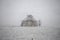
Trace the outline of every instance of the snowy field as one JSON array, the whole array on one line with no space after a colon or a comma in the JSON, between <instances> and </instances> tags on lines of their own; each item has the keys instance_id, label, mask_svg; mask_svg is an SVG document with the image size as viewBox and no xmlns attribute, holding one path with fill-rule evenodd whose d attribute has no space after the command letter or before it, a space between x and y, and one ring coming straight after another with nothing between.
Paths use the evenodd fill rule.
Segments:
<instances>
[{"instance_id":1,"label":"snowy field","mask_svg":"<svg viewBox=\"0 0 60 40\"><path fill-rule=\"evenodd\" d=\"M33 40L60 40L60 28L58 27L0 27L0 40L32 40L33 37Z\"/></svg>"}]
</instances>

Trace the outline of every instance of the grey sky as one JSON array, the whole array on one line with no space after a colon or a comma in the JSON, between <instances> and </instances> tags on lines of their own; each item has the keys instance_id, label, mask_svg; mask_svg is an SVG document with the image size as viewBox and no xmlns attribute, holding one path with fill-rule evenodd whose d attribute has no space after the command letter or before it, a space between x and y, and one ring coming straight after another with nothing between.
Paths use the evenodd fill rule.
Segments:
<instances>
[{"instance_id":1,"label":"grey sky","mask_svg":"<svg viewBox=\"0 0 60 40\"><path fill-rule=\"evenodd\" d=\"M60 26L60 20L59 22L60 18L59 8L60 10L59 5L60 1L58 0L0 0L1 5L0 6L1 10L0 13L1 11L0 16L0 26L10 26L14 25L19 26L21 22L26 16L26 15L31 14L38 20L41 20L41 26Z\"/></svg>"}]
</instances>

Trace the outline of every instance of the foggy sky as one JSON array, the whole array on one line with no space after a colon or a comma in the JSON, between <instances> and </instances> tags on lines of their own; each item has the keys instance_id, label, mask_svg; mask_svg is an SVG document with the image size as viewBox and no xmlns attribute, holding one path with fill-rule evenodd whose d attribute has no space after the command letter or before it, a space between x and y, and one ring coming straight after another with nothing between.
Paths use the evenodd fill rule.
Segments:
<instances>
[{"instance_id":1,"label":"foggy sky","mask_svg":"<svg viewBox=\"0 0 60 40\"><path fill-rule=\"evenodd\" d=\"M26 16L26 15L30 14L33 15L36 20L41 20L41 26L60 26L60 20L59 22L60 18L59 8L60 10L59 5L60 0L59 2L59 0L0 0L0 9L1 7L0 14L0 26L13 26L11 25L15 26L19 26L21 22Z\"/></svg>"}]
</instances>

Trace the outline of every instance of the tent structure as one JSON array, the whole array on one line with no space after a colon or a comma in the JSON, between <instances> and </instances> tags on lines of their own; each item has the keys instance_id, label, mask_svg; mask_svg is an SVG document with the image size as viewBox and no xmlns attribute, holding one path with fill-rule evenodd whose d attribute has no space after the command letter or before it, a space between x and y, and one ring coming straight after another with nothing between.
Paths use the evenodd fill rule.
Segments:
<instances>
[{"instance_id":1,"label":"tent structure","mask_svg":"<svg viewBox=\"0 0 60 40\"><path fill-rule=\"evenodd\" d=\"M32 15L27 15L27 17L23 20L22 21L21 26L31 26L29 27L35 26L33 27L37 26L40 26L40 22L39 20L39 24L37 20L36 21Z\"/></svg>"}]
</instances>

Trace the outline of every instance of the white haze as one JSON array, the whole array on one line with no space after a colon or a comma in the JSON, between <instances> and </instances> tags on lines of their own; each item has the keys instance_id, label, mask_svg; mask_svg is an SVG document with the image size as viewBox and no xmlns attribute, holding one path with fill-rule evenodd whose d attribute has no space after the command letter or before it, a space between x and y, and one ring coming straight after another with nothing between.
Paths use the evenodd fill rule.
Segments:
<instances>
[{"instance_id":1,"label":"white haze","mask_svg":"<svg viewBox=\"0 0 60 40\"><path fill-rule=\"evenodd\" d=\"M60 26L60 20L59 22L60 18L59 7L59 3L60 1L58 0L0 0L0 9L1 7L0 11L1 9L0 14L0 26L20 26L21 21L26 17L26 15L30 14L33 15L36 20L41 20L41 26Z\"/></svg>"},{"instance_id":2,"label":"white haze","mask_svg":"<svg viewBox=\"0 0 60 40\"><path fill-rule=\"evenodd\" d=\"M60 7L59 3L60 5L60 0L0 0L0 26L4 26L5 27L0 27L0 40L31 40L31 38L33 38L37 40L60 40L60 11L59 13L60 9L59 5ZM20 25L21 21L29 14L33 15L36 20L40 20L41 22L41 26L39 27L21 27ZM13 27L11 27L11 26L15 26ZM10 26L9 28L8 26L9 26ZM24 39L21 39L22 38Z\"/></svg>"}]
</instances>

